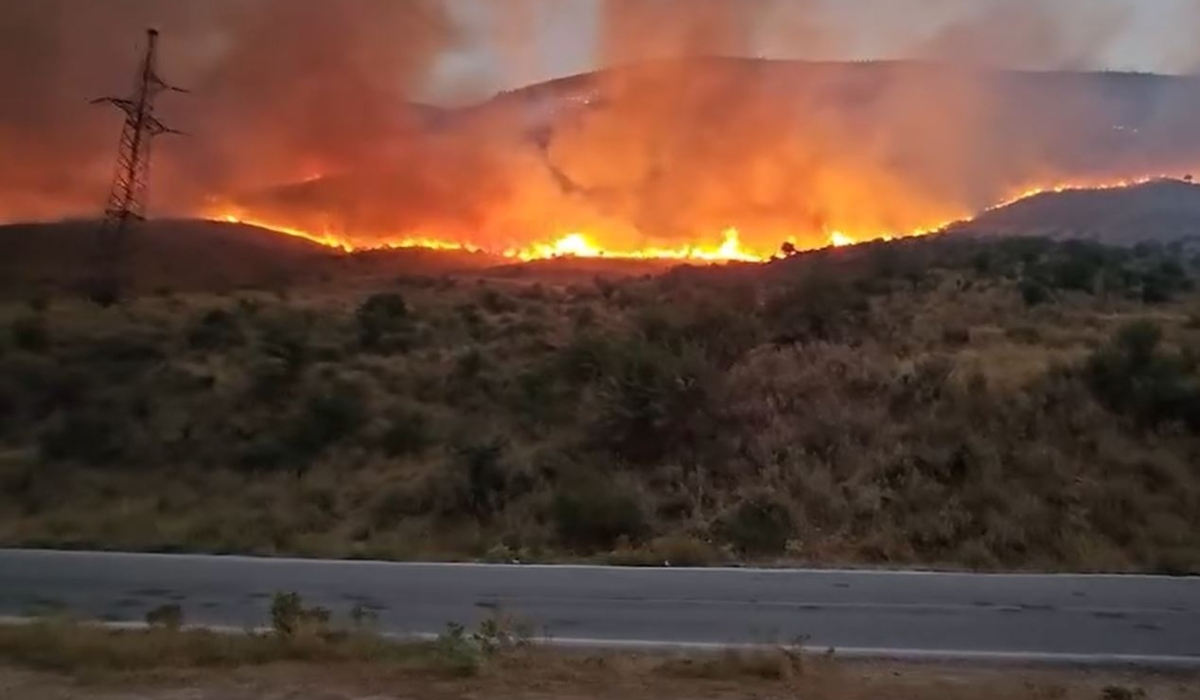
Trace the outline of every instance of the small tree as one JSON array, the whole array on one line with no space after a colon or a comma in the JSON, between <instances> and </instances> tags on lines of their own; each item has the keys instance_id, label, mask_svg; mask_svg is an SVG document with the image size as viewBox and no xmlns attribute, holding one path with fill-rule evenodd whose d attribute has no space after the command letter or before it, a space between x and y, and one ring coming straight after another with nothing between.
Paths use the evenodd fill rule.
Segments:
<instances>
[{"instance_id":1,"label":"small tree","mask_svg":"<svg viewBox=\"0 0 1200 700\"><path fill-rule=\"evenodd\" d=\"M38 353L45 351L50 346L50 335L45 318L40 314L22 316L12 321L10 329L12 339L16 347L29 352Z\"/></svg>"},{"instance_id":2,"label":"small tree","mask_svg":"<svg viewBox=\"0 0 1200 700\"><path fill-rule=\"evenodd\" d=\"M330 447L352 436L361 429L369 417L367 399L361 387L354 383L342 380L335 380L313 389L300 405L290 427L288 442L295 454L297 469Z\"/></svg>"},{"instance_id":3,"label":"small tree","mask_svg":"<svg viewBox=\"0 0 1200 700\"><path fill-rule=\"evenodd\" d=\"M774 499L763 495L742 502L724 521L721 528L726 538L743 554L762 556L782 554L794 532L794 522L790 511L785 505Z\"/></svg>"},{"instance_id":4,"label":"small tree","mask_svg":"<svg viewBox=\"0 0 1200 700\"><path fill-rule=\"evenodd\" d=\"M234 347L242 344L245 339L244 332L238 319L234 314L227 310L221 309L211 309L192 321L187 332L188 344L193 348L199 350L213 350Z\"/></svg>"},{"instance_id":5,"label":"small tree","mask_svg":"<svg viewBox=\"0 0 1200 700\"><path fill-rule=\"evenodd\" d=\"M1027 279L1021 282L1019 287L1022 298L1027 307L1033 307L1041 305L1051 301L1052 297L1050 291L1041 283L1035 280Z\"/></svg>"},{"instance_id":6,"label":"small tree","mask_svg":"<svg viewBox=\"0 0 1200 700\"><path fill-rule=\"evenodd\" d=\"M276 635L288 639L307 633L325 634L328 630L331 615L329 610L318 606L306 607L301 596L294 592L278 592L273 595L270 613L272 628Z\"/></svg>"},{"instance_id":7,"label":"small tree","mask_svg":"<svg viewBox=\"0 0 1200 700\"><path fill-rule=\"evenodd\" d=\"M772 331L776 344L786 344L851 340L863 336L870 317L871 306L867 295L838 278L825 275L810 275L768 300L763 314L767 327Z\"/></svg>"},{"instance_id":8,"label":"small tree","mask_svg":"<svg viewBox=\"0 0 1200 700\"><path fill-rule=\"evenodd\" d=\"M62 412L43 432L40 438L40 454L45 460L74 462L97 467L117 465L131 455L130 447L133 441L132 417L119 406L107 403L103 405L81 405Z\"/></svg>"},{"instance_id":9,"label":"small tree","mask_svg":"<svg viewBox=\"0 0 1200 700\"><path fill-rule=\"evenodd\" d=\"M1097 399L1112 411L1130 416L1147 427L1155 427L1163 423L1177 421L1200 433L1200 379L1188 353L1172 353L1162 349L1162 329L1151 321L1139 321L1124 326L1108 344L1095 352L1087 361L1085 372L1090 388Z\"/></svg>"},{"instance_id":10,"label":"small tree","mask_svg":"<svg viewBox=\"0 0 1200 700\"><path fill-rule=\"evenodd\" d=\"M505 440L498 438L469 440L455 449L453 467L456 471L457 485L454 505L477 518L488 519L504 507L509 497L509 468L505 461L508 446Z\"/></svg>"},{"instance_id":11,"label":"small tree","mask_svg":"<svg viewBox=\"0 0 1200 700\"><path fill-rule=\"evenodd\" d=\"M381 350L395 344L398 337L406 333L410 327L410 322L408 306L403 297L396 293L383 293L370 296L357 310L356 319L358 338L361 345L365 348L373 350Z\"/></svg>"},{"instance_id":12,"label":"small tree","mask_svg":"<svg viewBox=\"0 0 1200 700\"><path fill-rule=\"evenodd\" d=\"M602 483L598 482L578 484L561 491L555 496L552 506L552 516L560 539L568 545L581 550L591 551L611 549L620 538L636 542L643 538L649 529L640 503L634 494L612 483Z\"/></svg>"},{"instance_id":13,"label":"small tree","mask_svg":"<svg viewBox=\"0 0 1200 700\"><path fill-rule=\"evenodd\" d=\"M403 409L392 412L388 417L387 426L380 437L380 446L387 455L394 458L419 455L425 452L434 441L432 423L428 414L418 409Z\"/></svg>"},{"instance_id":14,"label":"small tree","mask_svg":"<svg viewBox=\"0 0 1200 700\"><path fill-rule=\"evenodd\" d=\"M687 349L681 357L663 348L635 339L625 343L612 372L600 386L601 412L591 431L594 443L631 465L652 466L683 450L698 453L706 450L720 433L719 394L722 385L720 374L699 351Z\"/></svg>"}]
</instances>

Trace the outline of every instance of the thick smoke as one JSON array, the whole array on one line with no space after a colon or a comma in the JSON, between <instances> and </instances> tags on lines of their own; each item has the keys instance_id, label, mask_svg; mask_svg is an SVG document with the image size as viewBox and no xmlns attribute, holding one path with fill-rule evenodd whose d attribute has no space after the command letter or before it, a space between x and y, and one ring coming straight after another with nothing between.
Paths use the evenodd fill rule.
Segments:
<instances>
[{"instance_id":1,"label":"thick smoke","mask_svg":"<svg viewBox=\"0 0 1200 700\"><path fill-rule=\"evenodd\" d=\"M601 51L606 63L626 63L651 59L689 55L743 56L753 51L755 22L764 8L760 0L692 0L686 3L675 0L603 0L600 20L602 24Z\"/></svg>"},{"instance_id":2,"label":"thick smoke","mask_svg":"<svg viewBox=\"0 0 1200 700\"><path fill-rule=\"evenodd\" d=\"M1041 0L988 0L976 3L973 11L943 27L913 51L919 57L981 67L1017 68L1038 70L1095 68L1133 15L1134 6L1126 0L1089 0L1085 3Z\"/></svg>"},{"instance_id":3,"label":"thick smoke","mask_svg":"<svg viewBox=\"0 0 1200 700\"><path fill-rule=\"evenodd\" d=\"M486 22L460 26L447 0L0 0L0 88L22 98L0 101L0 216L7 219L91 213L98 207L111 167L119 116L86 104L87 97L128 91L142 29L153 24L164 32L163 75L194 93L163 98L163 118L195 135L170 142L156 157L155 213L242 213L244 217L372 242L406 235L456 239L503 249L582 230L613 247L716 241L725 227L736 227L758 249L771 249L787 236L817 245L836 229L856 236L908 231L971 213L1030 185L1158 171L1193 165L1191 115L1200 112L1195 89L1147 80L1132 89L1118 77L1015 76L991 68L1072 69L1098 66L1128 17L1129 0L977 0L969 4L944 0L900 0L914 24L958 9L951 23L932 23L894 57L916 61L885 65L771 63L745 59L767 45L800 56L835 58L856 54L852 35L828 21L830 0L598 0L597 65L616 67L593 76L503 96L466 110L444 110L413 104L429 94L438 63L468 43L487 40L513 72L507 83L539 71L535 49L547 3L576 0L503 0L486 5Z\"/></svg>"},{"instance_id":4,"label":"thick smoke","mask_svg":"<svg viewBox=\"0 0 1200 700\"><path fill-rule=\"evenodd\" d=\"M1146 126L1160 94L1112 96L1124 89L1119 79L1015 75L986 69L1013 68L1048 70L1092 67L1108 49L1128 11L1128 3L1103 0L1089 3L994 0L975 3L974 9L909 48L905 56L925 63L872 66L771 65L704 58L749 55L762 37L785 30L810 35L818 2L790 11L797 22L782 26L762 22L781 4L770 0L712 0L704 2L609 0L605 4L604 59L611 66L654 57L660 61L604 75L600 91L610 103L558 131L549 151L553 164L606 209L635 224L642 234L686 241L736 225L759 248L788 235L818 245L834 230L865 236L918 229L978 211L1032 185L1098 180L1182 166L1197 153L1165 149L1145 136L1130 144L1130 118ZM911 2L915 17L935 1ZM825 36L818 44L837 47L842 38Z\"/></svg>"},{"instance_id":5,"label":"thick smoke","mask_svg":"<svg viewBox=\"0 0 1200 700\"><path fill-rule=\"evenodd\" d=\"M0 101L0 141L6 156L0 167L0 205L6 217L49 215L95 206L110 170L119 118L87 103L88 96L129 93L144 27L160 27L164 40L161 72L171 81L192 89L192 96L165 96L161 108L165 119L195 135L170 144L156 161L162 171L156 179L167 199L157 209L182 207L199 197L217 195L247 186L274 184L298 174L360 167L405 130L405 100L421 86L434 61L456 41L455 28L441 0L142 0L3 0L0 4L0 85L12 98Z\"/></svg>"}]
</instances>

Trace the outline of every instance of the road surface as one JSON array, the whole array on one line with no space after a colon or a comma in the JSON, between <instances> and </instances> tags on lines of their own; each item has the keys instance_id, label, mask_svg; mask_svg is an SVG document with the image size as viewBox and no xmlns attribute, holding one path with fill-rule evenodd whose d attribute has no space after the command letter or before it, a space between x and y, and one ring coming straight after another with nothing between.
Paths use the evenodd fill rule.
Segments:
<instances>
[{"instance_id":1,"label":"road surface","mask_svg":"<svg viewBox=\"0 0 1200 700\"><path fill-rule=\"evenodd\" d=\"M445 565L0 550L0 617L24 617L59 608L109 621L141 621L148 610L173 602L183 607L188 624L249 628L266 624L272 593L291 590L343 617L358 604L376 611L380 627L389 634L436 634L453 621L468 626L499 611L525 619L556 642L621 647L712 647L791 642L801 638L810 649L834 648L839 654L904 658L981 659L1200 666L1200 579L1145 577L1009 575L730 569L631 569L586 567Z\"/></svg>"}]
</instances>

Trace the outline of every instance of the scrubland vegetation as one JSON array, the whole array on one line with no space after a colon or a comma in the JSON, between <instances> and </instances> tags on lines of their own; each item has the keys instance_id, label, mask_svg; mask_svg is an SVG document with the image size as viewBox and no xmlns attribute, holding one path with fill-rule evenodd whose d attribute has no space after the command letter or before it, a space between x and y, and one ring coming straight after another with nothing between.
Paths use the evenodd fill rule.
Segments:
<instances>
[{"instance_id":1,"label":"scrubland vegetation","mask_svg":"<svg viewBox=\"0 0 1200 700\"><path fill-rule=\"evenodd\" d=\"M144 628L115 629L75 618L63 612L21 624L0 625L0 661L38 670L77 673L142 672L163 669L254 667L283 662L364 663L387 665L394 670L448 677L478 676L486 667L532 653L534 639L518 622L505 617L488 618L475 631L451 624L438 638L426 641L389 639L375 631L374 612L357 605L344 619L335 619L330 609L307 605L297 593L279 592L273 596L267 626L259 630L237 631L187 627L180 605L166 605L148 612Z\"/></svg>"},{"instance_id":2,"label":"scrubland vegetation","mask_svg":"<svg viewBox=\"0 0 1200 700\"><path fill-rule=\"evenodd\" d=\"M296 594L279 592L273 597L267 626L259 630L218 632L188 627L179 606L165 606L147 613L145 628L117 630L73 619L63 613L26 624L0 626L0 690L21 698L119 697L124 698L260 698L469 697L596 697L717 698L730 697L929 698L1126 700L1198 697L1192 673L1165 674L1132 670L1094 672L1078 669L992 668L852 661L840 657L836 650L805 649L800 643L689 653L622 653L555 649L538 642L519 621L502 615L485 619L474 630L452 625L434 639L423 641L389 639L376 632L370 612L357 606L346 615L308 605Z\"/></svg>"},{"instance_id":3,"label":"scrubland vegetation","mask_svg":"<svg viewBox=\"0 0 1200 700\"><path fill-rule=\"evenodd\" d=\"M1196 251L1183 244L1118 249L1082 242L944 237L801 255L766 266L676 270L660 276L562 281L560 275L424 277L220 295L162 293L108 311L66 300L39 299L0 307L0 540L2 544L357 557L519 560L591 559L630 564L709 564L731 561L958 566L997 569L1200 572L1200 311Z\"/></svg>"}]
</instances>

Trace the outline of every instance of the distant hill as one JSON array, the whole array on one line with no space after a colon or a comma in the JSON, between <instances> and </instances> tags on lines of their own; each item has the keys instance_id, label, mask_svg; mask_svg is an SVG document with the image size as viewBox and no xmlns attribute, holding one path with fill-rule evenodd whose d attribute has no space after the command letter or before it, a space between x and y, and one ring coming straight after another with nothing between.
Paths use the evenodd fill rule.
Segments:
<instances>
[{"instance_id":1,"label":"distant hill","mask_svg":"<svg viewBox=\"0 0 1200 700\"><path fill-rule=\"evenodd\" d=\"M870 221L854 228L917 227L992 205L1017 188L1044 181L1101 181L1151 175L1181 176L1200 167L1200 132L1193 126L1200 111L1200 78L1107 72L1033 72L975 69L923 62L820 62L725 58L696 58L628 65L530 85L463 108L425 111L425 133L394 159L324 177L235 194L234 204L265 219L330 222L369 240L396 230L470 231L482 240L507 237L508 231L486 232L494 206L515 202L513 217L525 227L523 202L533 200L584 220L622 221L649 237L677 238L734 222L751 231L763 220L814 231L843 228L844 221ZM927 216L912 214L926 202L940 204ZM778 172L766 167L778 148Z\"/></svg>"},{"instance_id":2,"label":"distant hill","mask_svg":"<svg viewBox=\"0 0 1200 700\"><path fill-rule=\"evenodd\" d=\"M1038 143L1045 165L1072 172L1095 172L1118 166L1195 163L1200 154L1200 136L1193 127L1193 115L1200 111L1200 81L1197 77L1115 72L1029 71L960 68L933 62L905 61L838 62L711 57L634 64L576 75L508 91L456 113L458 119L495 121L502 116L520 116L528 136L544 145L554 131L583 114L603 110L622 98L620 86L653 79L654 73L670 75L673 80L709 81L736 86L736 98L748 100L760 95L793 100L797 110L818 109L835 118L885 132L904 127L890 118L897 106L897 95L925 96L936 94L940 86L959 90L964 84L987 98L976 117L995 125L994 137L1014 143ZM905 116L938 119L937 110Z\"/></svg>"},{"instance_id":3,"label":"distant hill","mask_svg":"<svg viewBox=\"0 0 1200 700\"><path fill-rule=\"evenodd\" d=\"M571 282L582 279L587 280L594 277L607 278L629 278L660 274L669 270L687 265L684 261L664 259L582 258L564 257L526 262L510 262L483 270L482 277L535 280L551 282Z\"/></svg>"},{"instance_id":4,"label":"distant hill","mask_svg":"<svg viewBox=\"0 0 1200 700\"><path fill-rule=\"evenodd\" d=\"M948 232L987 235L1041 235L1059 238L1083 238L1114 245L1128 245L1146 241L1169 241L1200 237L1200 185L1178 180L1157 180L1144 184L1119 188L1052 192L1036 195L984 213L971 221L952 226Z\"/></svg>"},{"instance_id":5,"label":"distant hill","mask_svg":"<svg viewBox=\"0 0 1200 700\"><path fill-rule=\"evenodd\" d=\"M136 228L130 240L128 264L135 293L196 290L222 292L245 288L276 288L330 277L385 276L408 274L442 274L462 269L475 269L496 264L495 258L475 254L416 250L397 250L348 255L313 242L250 225L194 220L154 220ZM96 221L71 221L67 222L0 225L0 295L8 297L75 290L85 283L92 271Z\"/></svg>"}]
</instances>

